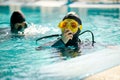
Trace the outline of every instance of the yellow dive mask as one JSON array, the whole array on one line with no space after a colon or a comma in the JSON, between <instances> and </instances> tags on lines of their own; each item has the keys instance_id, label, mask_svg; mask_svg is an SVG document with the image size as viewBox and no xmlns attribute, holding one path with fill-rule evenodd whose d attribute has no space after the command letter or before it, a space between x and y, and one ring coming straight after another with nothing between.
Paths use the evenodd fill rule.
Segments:
<instances>
[{"instance_id":1,"label":"yellow dive mask","mask_svg":"<svg viewBox=\"0 0 120 80\"><path fill-rule=\"evenodd\" d=\"M58 26L60 29L61 27L62 32L63 31L66 29L70 30L74 33L76 33L78 30L79 27L81 31L82 29L82 25L79 25L78 22L73 19L65 19L65 20L60 22Z\"/></svg>"}]
</instances>

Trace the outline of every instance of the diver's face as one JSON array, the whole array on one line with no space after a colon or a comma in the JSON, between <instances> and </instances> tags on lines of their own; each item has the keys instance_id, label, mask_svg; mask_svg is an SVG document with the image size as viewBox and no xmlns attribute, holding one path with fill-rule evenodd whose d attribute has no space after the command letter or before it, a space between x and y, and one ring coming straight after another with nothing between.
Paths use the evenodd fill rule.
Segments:
<instances>
[{"instance_id":1,"label":"diver's face","mask_svg":"<svg viewBox=\"0 0 120 80\"><path fill-rule=\"evenodd\" d=\"M59 29L60 27L63 33L65 30L69 30L70 31L74 34L78 31L78 26L79 26L77 21L76 21L72 19L65 19L64 21L60 22L59 27Z\"/></svg>"},{"instance_id":2,"label":"diver's face","mask_svg":"<svg viewBox=\"0 0 120 80\"><path fill-rule=\"evenodd\" d=\"M17 23L13 26L16 28L13 29L15 29L17 33L22 32L23 33L25 28L27 28L27 26L26 22L21 22L23 23Z\"/></svg>"}]
</instances>

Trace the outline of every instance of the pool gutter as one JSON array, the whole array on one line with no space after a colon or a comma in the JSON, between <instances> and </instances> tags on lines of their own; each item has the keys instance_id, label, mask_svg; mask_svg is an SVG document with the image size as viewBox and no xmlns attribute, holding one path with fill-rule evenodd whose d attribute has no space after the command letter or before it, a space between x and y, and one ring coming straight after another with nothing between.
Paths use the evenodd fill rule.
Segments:
<instances>
[{"instance_id":1,"label":"pool gutter","mask_svg":"<svg viewBox=\"0 0 120 80\"><path fill-rule=\"evenodd\" d=\"M47 74L46 77L49 77L49 75L53 77L58 76L56 77L61 77L65 79L75 79L73 78L83 79L87 77L95 74L96 73L101 72L107 69L109 69L116 66L120 65L120 60L119 62L120 56L120 48L118 45L117 47L107 48L100 51L99 51L85 55L78 57L74 58L70 60L58 63L53 64L40 68L40 73L45 74Z\"/></svg>"}]
</instances>

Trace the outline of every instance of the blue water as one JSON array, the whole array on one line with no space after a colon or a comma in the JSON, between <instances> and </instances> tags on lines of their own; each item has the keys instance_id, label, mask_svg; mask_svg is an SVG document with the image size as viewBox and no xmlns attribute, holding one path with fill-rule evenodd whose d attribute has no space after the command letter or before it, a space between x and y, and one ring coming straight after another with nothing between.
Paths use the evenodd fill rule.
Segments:
<instances>
[{"instance_id":1,"label":"blue water","mask_svg":"<svg viewBox=\"0 0 120 80\"><path fill-rule=\"evenodd\" d=\"M39 37L50 34L60 33L60 31L58 27L57 26L64 16L68 11L75 11L80 17L82 21L83 26L83 30L81 31L87 30L91 30L94 34L96 43L95 47L96 48L83 50L83 55L86 54L90 54L89 52L95 51L110 45L120 45L120 9L115 8L111 9L91 9L93 8L88 9L82 8L83 9L77 8L71 8L65 7L61 8L35 7L20 7L20 9L24 14L26 18L27 22L32 23L36 26L33 28L38 30L38 32L41 28L46 30L44 31L42 31L37 34L33 36L21 38L15 38L7 37L8 34L6 30L5 31L3 34L2 29L5 28L9 28L9 19L12 12L11 13L11 8L8 6L0 6L0 34L1 32L0 41L0 80L40 80L45 76L39 73L41 72L37 71L42 67L51 64L60 62L64 61L69 58L68 57L60 55L59 51L55 50L57 49L51 48L49 47L39 51L36 51L35 48L39 46L41 44L43 44L47 42L56 40L56 38L52 38L38 42L38 44L36 44L35 40ZM91 40L91 35L89 34L85 34L79 37L84 41L87 38Z\"/></svg>"}]
</instances>

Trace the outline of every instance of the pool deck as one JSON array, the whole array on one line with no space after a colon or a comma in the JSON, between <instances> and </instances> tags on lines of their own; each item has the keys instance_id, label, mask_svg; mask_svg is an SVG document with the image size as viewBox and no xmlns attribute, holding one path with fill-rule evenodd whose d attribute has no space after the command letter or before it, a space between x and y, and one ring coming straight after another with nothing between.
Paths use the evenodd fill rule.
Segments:
<instances>
[{"instance_id":1,"label":"pool deck","mask_svg":"<svg viewBox=\"0 0 120 80\"><path fill-rule=\"evenodd\" d=\"M0 5L4 6L9 5L13 5L26 6L34 6L47 7L60 7L66 4L68 2L64 1L37 1L29 2L15 1L4 1L6 2L1 2Z\"/></svg>"},{"instance_id":2,"label":"pool deck","mask_svg":"<svg viewBox=\"0 0 120 80\"><path fill-rule=\"evenodd\" d=\"M29 1L25 2L24 2L16 0L14 0L10 1L0 2L1 7L2 6L9 5L18 5L23 6L21 5L28 6L35 6L48 7L61 7L67 4L67 2L65 1L37 1L29 2L31 1L27 2ZM74 2L68 5L70 7L84 8L120 8L120 4L114 4L110 3L106 4L92 3L91 4L86 2Z\"/></svg>"},{"instance_id":3,"label":"pool deck","mask_svg":"<svg viewBox=\"0 0 120 80\"><path fill-rule=\"evenodd\" d=\"M115 67L114 67L110 69L104 71L91 76L85 79L86 80L120 80L120 65Z\"/></svg>"}]
</instances>

